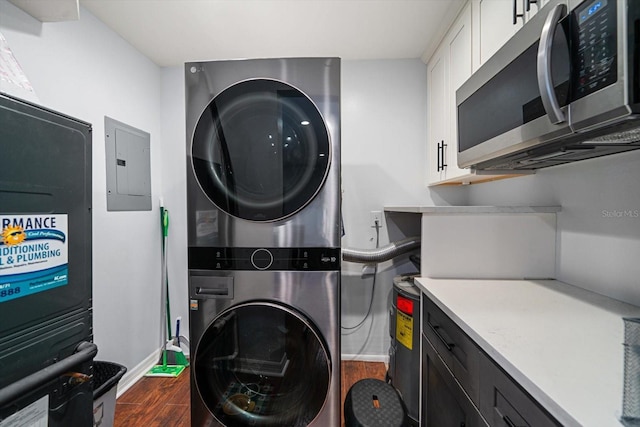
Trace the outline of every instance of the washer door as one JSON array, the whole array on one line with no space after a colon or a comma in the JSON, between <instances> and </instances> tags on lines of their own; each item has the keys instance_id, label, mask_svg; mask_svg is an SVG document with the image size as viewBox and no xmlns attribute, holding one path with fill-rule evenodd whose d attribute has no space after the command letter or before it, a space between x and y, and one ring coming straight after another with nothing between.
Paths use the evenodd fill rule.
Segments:
<instances>
[{"instance_id":1,"label":"washer door","mask_svg":"<svg viewBox=\"0 0 640 427\"><path fill-rule=\"evenodd\" d=\"M227 427L248 426L307 426L320 412L328 395L331 375L330 357L325 344L320 335L306 318L288 307L270 302L254 302L235 306L221 313L208 327L197 346L192 366L196 386L203 402L218 421Z\"/></svg>"},{"instance_id":2,"label":"washer door","mask_svg":"<svg viewBox=\"0 0 640 427\"><path fill-rule=\"evenodd\" d=\"M202 189L215 205L232 216L254 221L273 221L288 217L306 206L319 191L326 177L330 163L330 143L327 128L315 104L305 95L294 87L275 80L258 79L245 81L231 86L214 98L201 115L195 128L192 145L192 159L195 175Z\"/></svg>"}]
</instances>

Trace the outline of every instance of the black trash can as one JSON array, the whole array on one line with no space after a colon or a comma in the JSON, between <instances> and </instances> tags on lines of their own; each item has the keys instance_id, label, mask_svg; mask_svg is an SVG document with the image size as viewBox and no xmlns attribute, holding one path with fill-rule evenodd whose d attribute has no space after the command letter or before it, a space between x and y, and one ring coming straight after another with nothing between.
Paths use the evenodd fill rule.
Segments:
<instances>
[{"instance_id":1,"label":"black trash can","mask_svg":"<svg viewBox=\"0 0 640 427\"><path fill-rule=\"evenodd\" d=\"M407 421L406 410L395 388L383 381L376 379L364 379L355 383L349 390L345 399L344 407L345 427L403 427L407 426Z\"/></svg>"},{"instance_id":2,"label":"black trash can","mask_svg":"<svg viewBox=\"0 0 640 427\"><path fill-rule=\"evenodd\" d=\"M117 386L118 382L126 372L127 368L114 362L94 361L93 370L93 397L94 401L93 410L93 427L112 427L114 423Z\"/></svg>"}]
</instances>

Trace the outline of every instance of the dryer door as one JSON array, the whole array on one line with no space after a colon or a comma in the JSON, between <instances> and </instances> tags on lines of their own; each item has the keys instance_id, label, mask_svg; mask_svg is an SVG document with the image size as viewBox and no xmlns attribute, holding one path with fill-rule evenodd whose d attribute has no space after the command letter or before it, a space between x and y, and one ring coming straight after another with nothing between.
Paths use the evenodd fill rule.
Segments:
<instances>
[{"instance_id":1,"label":"dryer door","mask_svg":"<svg viewBox=\"0 0 640 427\"><path fill-rule=\"evenodd\" d=\"M200 116L194 132L191 149L193 169L201 188L215 205L232 216L253 221L273 221L288 217L306 206L319 191L325 180L330 164L330 144L328 132L321 115L313 102L296 88L276 80L257 79L240 82L228 88L215 97Z\"/></svg>"},{"instance_id":2,"label":"dryer door","mask_svg":"<svg viewBox=\"0 0 640 427\"><path fill-rule=\"evenodd\" d=\"M314 420L321 410L328 394L331 374L330 357L325 344L320 335L305 317L286 306L269 302L252 302L233 307L221 313L208 327L197 346L193 363L194 381L202 401L219 422L228 427L245 426L306 426Z\"/></svg>"}]
</instances>

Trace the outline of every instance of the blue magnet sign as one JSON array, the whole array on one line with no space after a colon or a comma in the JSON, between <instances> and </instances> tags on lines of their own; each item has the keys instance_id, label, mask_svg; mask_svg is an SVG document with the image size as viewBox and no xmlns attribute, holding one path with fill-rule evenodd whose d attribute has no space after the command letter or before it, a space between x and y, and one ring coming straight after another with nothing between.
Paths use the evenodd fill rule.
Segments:
<instances>
[{"instance_id":1,"label":"blue magnet sign","mask_svg":"<svg viewBox=\"0 0 640 427\"><path fill-rule=\"evenodd\" d=\"M18 215L0 216L0 303L51 289L68 284L68 219L66 214L54 215Z\"/></svg>"}]
</instances>

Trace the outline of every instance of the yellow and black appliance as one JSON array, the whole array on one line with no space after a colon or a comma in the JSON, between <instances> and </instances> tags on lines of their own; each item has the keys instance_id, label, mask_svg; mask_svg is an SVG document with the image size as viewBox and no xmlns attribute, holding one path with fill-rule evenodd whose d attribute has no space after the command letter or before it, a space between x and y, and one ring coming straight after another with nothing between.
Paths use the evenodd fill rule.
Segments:
<instances>
[{"instance_id":1,"label":"yellow and black appliance","mask_svg":"<svg viewBox=\"0 0 640 427\"><path fill-rule=\"evenodd\" d=\"M420 291L413 283L414 275L403 275L394 277L392 290L390 294L389 311L390 315L389 330L391 341L389 351L389 368L387 374L387 379L399 392L406 407L409 420L413 425L418 425L419 415L419 383L420 355Z\"/></svg>"}]
</instances>

